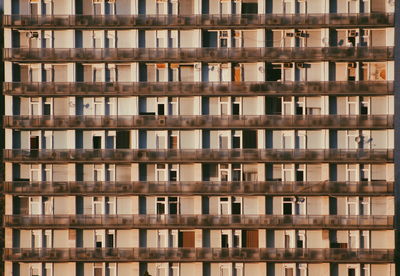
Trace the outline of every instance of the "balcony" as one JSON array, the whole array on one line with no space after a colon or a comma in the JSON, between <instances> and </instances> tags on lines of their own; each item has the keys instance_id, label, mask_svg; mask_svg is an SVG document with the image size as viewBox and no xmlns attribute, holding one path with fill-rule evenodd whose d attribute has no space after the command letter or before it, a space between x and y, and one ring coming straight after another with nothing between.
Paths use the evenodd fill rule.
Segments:
<instances>
[{"instance_id":1,"label":"balcony","mask_svg":"<svg viewBox=\"0 0 400 276\"><path fill-rule=\"evenodd\" d=\"M254 62L258 61L279 62L285 62L294 61L298 62L323 61L370 61L377 60L382 61L394 59L394 47L366 47L281 47L239 48L5 48L3 57L5 61L38 62L69 62L73 61L86 62L98 61L111 62L210 62L229 62L233 60L237 62Z\"/></svg>"},{"instance_id":2,"label":"balcony","mask_svg":"<svg viewBox=\"0 0 400 276\"><path fill-rule=\"evenodd\" d=\"M49 262L103 261L126 262L151 261L152 262L166 262L170 261L177 262L200 262L204 261L211 262L237 261L244 262L272 262L276 263L289 262L298 262L317 263L324 262L347 263L393 263L395 259L395 252L391 249L344 249L340 248L330 249L310 249L298 248L294 249L266 248L70 248L41 248L37 249L25 248L4 248L4 261Z\"/></svg>"},{"instance_id":3,"label":"balcony","mask_svg":"<svg viewBox=\"0 0 400 276\"><path fill-rule=\"evenodd\" d=\"M142 194L157 195L223 195L227 194L232 195L301 195L361 195L370 196L375 195L382 196L394 194L394 182L388 181L354 182L318 181L313 182L261 181L235 181L213 182L205 181L157 182L135 181L103 182L85 182L81 181L69 182L42 182L14 181L4 183L4 192L8 194L21 195L79 195L83 194L98 195L144 195Z\"/></svg>"},{"instance_id":4,"label":"balcony","mask_svg":"<svg viewBox=\"0 0 400 276\"><path fill-rule=\"evenodd\" d=\"M106 129L110 128L115 129L144 129L148 130L153 129L324 129L390 129L394 127L394 119L393 115L181 115L169 115L165 116L149 115L123 116L125 115L86 116L49 116L45 115L39 116L16 116L4 116L3 127L7 128L24 129Z\"/></svg>"},{"instance_id":5,"label":"balcony","mask_svg":"<svg viewBox=\"0 0 400 276\"><path fill-rule=\"evenodd\" d=\"M62 29L77 28L81 29L90 28L90 29L97 28L127 29L136 28L146 29L153 28L165 29L176 28L204 28L211 29L225 27L245 29L258 27L265 28L278 28L319 27L323 28L334 27L394 27L394 13L365 13L343 14L259 14L219 15L215 14L187 15L53 15L49 16L43 15L38 16L30 15L3 15L3 25L6 27L36 29Z\"/></svg>"},{"instance_id":6,"label":"balcony","mask_svg":"<svg viewBox=\"0 0 400 276\"><path fill-rule=\"evenodd\" d=\"M394 81L375 81L339 82L333 81L311 82L285 82L267 81L265 82L161 82L154 83L148 82L132 82L126 83L122 82L94 83L75 83L71 82L67 83L47 82L6 82L2 85L4 94L24 97L33 96L122 96L228 96L283 96L287 95L302 96L341 95L345 96L354 95L393 95L394 91Z\"/></svg>"},{"instance_id":7,"label":"balcony","mask_svg":"<svg viewBox=\"0 0 400 276\"><path fill-rule=\"evenodd\" d=\"M83 228L151 229L169 228L190 229L196 228L207 229L243 229L247 228L270 229L305 229L319 229L323 228L336 229L394 229L394 216L347 216L325 215L309 215L305 216L299 215L203 215L157 215L147 214L145 215L8 215L4 216L4 227L9 227L23 229L50 228L54 229Z\"/></svg>"},{"instance_id":8,"label":"balcony","mask_svg":"<svg viewBox=\"0 0 400 276\"><path fill-rule=\"evenodd\" d=\"M3 159L5 162L28 163L36 162L49 163L64 163L68 162L87 163L155 163L161 162L166 163L194 163L205 162L209 163L232 162L261 162L265 163L272 162L291 163L295 162L318 163L324 162L335 163L385 163L394 161L394 153L393 149L379 149L374 150L364 149L277 149L200 149L188 150L166 149L64 149L55 150L47 149L36 150L14 149L5 149L3 152Z\"/></svg>"}]
</instances>

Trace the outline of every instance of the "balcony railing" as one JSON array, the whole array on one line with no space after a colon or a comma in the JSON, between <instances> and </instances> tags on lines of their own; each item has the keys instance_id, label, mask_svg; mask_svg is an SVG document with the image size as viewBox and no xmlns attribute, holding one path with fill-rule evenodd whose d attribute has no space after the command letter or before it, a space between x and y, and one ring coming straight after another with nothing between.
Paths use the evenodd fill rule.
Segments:
<instances>
[{"instance_id":1,"label":"balcony railing","mask_svg":"<svg viewBox=\"0 0 400 276\"><path fill-rule=\"evenodd\" d=\"M283 181L218 181L214 182L206 181L182 181L178 182L168 181L164 182L130 181L106 182L89 182L85 181L63 182L42 182L15 181L4 183L4 192L9 194L20 195L56 195L60 194L77 195L85 194L132 195L140 195L144 194L155 195L180 195L184 194L199 195L222 195L224 194L237 195L340 195L393 195L394 191L394 182L390 181L352 182L321 181L307 182L298 181L294 182Z\"/></svg>"},{"instance_id":2,"label":"balcony railing","mask_svg":"<svg viewBox=\"0 0 400 276\"><path fill-rule=\"evenodd\" d=\"M168 116L146 115L127 116L121 115L90 116L86 115L82 116L77 115L65 116L49 116L45 115L37 116L4 116L3 127L7 128L28 129L103 129L107 128L120 129L239 129L319 129L323 128L334 129L390 129L394 127L394 119L393 115L166 115Z\"/></svg>"},{"instance_id":3,"label":"balcony railing","mask_svg":"<svg viewBox=\"0 0 400 276\"><path fill-rule=\"evenodd\" d=\"M345 163L353 162L360 163L382 163L393 162L394 158L394 153L393 149L376 149L371 150L367 149L265 149L196 149L190 150L162 149L71 149L48 150L46 149L38 150L11 149L5 149L2 154L5 162L23 162L30 163L34 162L55 163L75 162L82 163L156 163L160 162L167 163L192 163L205 162L209 163L216 162L275 162L290 163L297 162L318 163L322 162Z\"/></svg>"},{"instance_id":4,"label":"balcony railing","mask_svg":"<svg viewBox=\"0 0 400 276\"><path fill-rule=\"evenodd\" d=\"M3 23L5 27L20 27L33 29L38 28L49 28L53 29L68 28L115 28L158 28L162 29L169 28L204 28L211 29L223 27L236 27L241 29L257 27L270 28L327 27L350 27L359 26L384 27L394 26L394 13L371 13L337 14L330 13L326 14L240 14L236 15L232 14L224 15L211 14L193 15L53 15L49 16L43 15L3 15Z\"/></svg>"},{"instance_id":5,"label":"balcony railing","mask_svg":"<svg viewBox=\"0 0 400 276\"><path fill-rule=\"evenodd\" d=\"M54 262L77 261L114 261L118 262L159 261L190 262L197 261L218 262L229 261L252 262L273 262L278 263L291 261L294 262L302 262L317 263L324 262L347 263L393 263L395 259L393 249L344 249L340 248L330 249L309 249L299 248L293 249L259 248L153 248L62 248L41 248L37 249L25 248L4 248L4 259L7 261L35 261L39 262L44 261Z\"/></svg>"},{"instance_id":6,"label":"balcony railing","mask_svg":"<svg viewBox=\"0 0 400 276\"><path fill-rule=\"evenodd\" d=\"M347 216L325 215L306 215L308 216L296 215L199 215L157 215L147 214L145 215L6 215L4 218L4 227L8 227L28 229L39 228L55 228L59 229L74 228L103 228L134 229L185 228L212 228L216 229L239 228L278 229L296 228L319 229L323 228L338 229L394 229L394 216Z\"/></svg>"},{"instance_id":7,"label":"balcony railing","mask_svg":"<svg viewBox=\"0 0 400 276\"><path fill-rule=\"evenodd\" d=\"M86 82L69 82L64 83L50 82L5 82L3 85L4 94L27 97L30 96L97 96L101 95L108 96L220 96L234 95L241 96L278 96L291 95L302 96L341 95L345 96L354 95L392 95L394 91L393 81L345 81L341 82L337 81L305 82L285 82L267 81L265 82L159 82L155 83L149 82L110 82L106 83L100 82L94 82L90 83Z\"/></svg>"},{"instance_id":8,"label":"balcony railing","mask_svg":"<svg viewBox=\"0 0 400 276\"><path fill-rule=\"evenodd\" d=\"M328 61L332 60L343 61L366 61L377 60L381 61L394 59L394 47L288 47L232 48L120 48L4 48L4 60L9 61L14 61L47 62L51 61L56 62L60 61L64 62L79 61L100 61L119 62L117 61L144 62L224 62L234 60L238 62L254 62L258 61L281 62L296 61L300 62L307 61Z\"/></svg>"}]
</instances>

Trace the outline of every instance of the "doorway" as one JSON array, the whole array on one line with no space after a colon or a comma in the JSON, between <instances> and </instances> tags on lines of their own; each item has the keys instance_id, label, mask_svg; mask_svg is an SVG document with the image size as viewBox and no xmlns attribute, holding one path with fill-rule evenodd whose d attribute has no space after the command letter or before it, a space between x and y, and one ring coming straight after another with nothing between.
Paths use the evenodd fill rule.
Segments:
<instances>
[{"instance_id":1,"label":"doorway","mask_svg":"<svg viewBox=\"0 0 400 276\"><path fill-rule=\"evenodd\" d=\"M101 149L101 136L93 136L93 149Z\"/></svg>"},{"instance_id":2,"label":"doorway","mask_svg":"<svg viewBox=\"0 0 400 276\"><path fill-rule=\"evenodd\" d=\"M179 247L188 248L194 248L195 246L195 232L193 231L180 231L179 234L178 243Z\"/></svg>"},{"instance_id":3,"label":"doorway","mask_svg":"<svg viewBox=\"0 0 400 276\"><path fill-rule=\"evenodd\" d=\"M39 148L39 136L31 136L30 139L30 149L33 150L38 150Z\"/></svg>"}]
</instances>

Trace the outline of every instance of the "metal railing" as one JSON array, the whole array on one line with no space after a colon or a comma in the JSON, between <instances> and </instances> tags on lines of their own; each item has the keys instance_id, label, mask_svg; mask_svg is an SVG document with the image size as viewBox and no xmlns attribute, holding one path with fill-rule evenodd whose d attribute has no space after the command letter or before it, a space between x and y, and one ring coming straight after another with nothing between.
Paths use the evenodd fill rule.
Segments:
<instances>
[{"instance_id":1,"label":"metal railing","mask_svg":"<svg viewBox=\"0 0 400 276\"><path fill-rule=\"evenodd\" d=\"M295 82L287 81L283 82L271 81L264 82L155 82L48 82L7 82L3 83L3 90L4 94L26 97L33 96L93 96L105 95L106 96L225 96L230 95L251 96L255 95L268 96L297 95L295 96L332 95L392 95L394 92L394 81L325 81Z\"/></svg>"},{"instance_id":2,"label":"metal railing","mask_svg":"<svg viewBox=\"0 0 400 276\"><path fill-rule=\"evenodd\" d=\"M235 27L243 29L256 27L283 28L294 27L292 28L305 27L340 27L369 26L373 27L394 26L394 13L369 13L337 14L333 13L319 14L310 14L228 14L224 15L216 14L186 15L46 15L3 15L3 25L6 27L20 27L32 29L39 28L50 28L54 29L67 28L93 28L97 27L104 28L158 28L162 29L169 28L195 28L193 27L213 29L220 27Z\"/></svg>"},{"instance_id":3,"label":"metal railing","mask_svg":"<svg viewBox=\"0 0 400 276\"><path fill-rule=\"evenodd\" d=\"M36 150L14 149L5 149L3 152L3 160L6 162L24 162L29 163L33 162L56 163L74 162L85 163L151 163L164 162L168 163L229 162L276 162L291 163L295 162L318 163L322 162L347 163L351 162L362 163L382 163L393 162L394 158L394 153L393 149L298 149L196 149L190 150L162 149L66 149L53 150L47 149Z\"/></svg>"},{"instance_id":4,"label":"metal railing","mask_svg":"<svg viewBox=\"0 0 400 276\"><path fill-rule=\"evenodd\" d=\"M59 194L78 195L84 194L135 195L141 195L145 194L154 195L180 195L184 194L199 195L219 195L223 194L238 195L347 195L351 194L356 195L377 195L385 196L394 194L394 181L376 181L343 182L335 181L266 181L181 181L177 182L171 181L127 181L107 182L79 181L61 182L63 181L45 182L14 181L4 182L4 192L8 194L21 195L55 195Z\"/></svg>"},{"instance_id":5,"label":"metal railing","mask_svg":"<svg viewBox=\"0 0 400 276\"><path fill-rule=\"evenodd\" d=\"M14 115L14 116L3 116L3 127L7 128L28 129L106 129L108 128L119 129L228 129L318 129L324 128L331 129L390 129L394 127L394 115L160 115L135 115L131 116L119 115L66 115L54 116L48 115L28 116Z\"/></svg>"},{"instance_id":6,"label":"metal railing","mask_svg":"<svg viewBox=\"0 0 400 276\"><path fill-rule=\"evenodd\" d=\"M51 61L63 61L67 62L74 61L92 61L96 60L103 61L168 62L207 62L230 61L234 60L238 62L253 62L257 61L284 62L295 61L299 62L308 61L325 61L329 60L348 61L363 61L378 60L382 61L394 59L394 47L376 47L362 46L360 47L292 47L226 48L5 48L3 58L7 61L30 61L34 62Z\"/></svg>"},{"instance_id":7,"label":"metal railing","mask_svg":"<svg viewBox=\"0 0 400 276\"><path fill-rule=\"evenodd\" d=\"M207 214L185 215L172 215L134 214L132 215L8 215L4 216L4 227L21 228L25 229L42 228L55 228L59 229L74 228L100 228L134 229L185 228L205 228L209 229L234 228L283 229L304 228L319 229L323 228L338 229L394 229L394 217L382 215L378 216L351 216L329 215L211 215Z\"/></svg>"},{"instance_id":8,"label":"metal railing","mask_svg":"<svg viewBox=\"0 0 400 276\"><path fill-rule=\"evenodd\" d=\"M394 263L394 249L342 249L344 248L310 249L299 248L293 249L265 248L70 248L41 248L37 249L25 248L4 248L4 259L7 261L46 261L56 262L75 261L114 261L118 262L143 261L165 261L184 262L203 261L212 262L229 261L252 262L288 262L286 261L300 262L319 263L322 261L340 263Z\"/></svg>"}]
</instances>

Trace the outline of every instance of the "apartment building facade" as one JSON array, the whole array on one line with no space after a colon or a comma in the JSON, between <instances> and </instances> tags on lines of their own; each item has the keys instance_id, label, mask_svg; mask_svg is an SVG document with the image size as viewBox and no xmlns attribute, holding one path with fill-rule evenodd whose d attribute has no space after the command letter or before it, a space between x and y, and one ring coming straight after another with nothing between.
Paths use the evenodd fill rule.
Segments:
<instances>
[{"instance_id":1,"label":"apartment building facade","mask_svg":"<svg viewBox=\"0 0 400 276\"><path fill-rule=\"evenodd\" d=\"M239 276L258 275L307 276L357 276L396 275L395 266L394 66L395 4L392 0L25 0L5 0L4 5L4 110L5 226L4 275L13 276L129 276L133 275L174 276Z\"/></svg>"}]
</instances>

